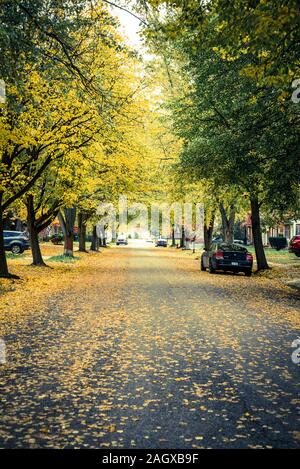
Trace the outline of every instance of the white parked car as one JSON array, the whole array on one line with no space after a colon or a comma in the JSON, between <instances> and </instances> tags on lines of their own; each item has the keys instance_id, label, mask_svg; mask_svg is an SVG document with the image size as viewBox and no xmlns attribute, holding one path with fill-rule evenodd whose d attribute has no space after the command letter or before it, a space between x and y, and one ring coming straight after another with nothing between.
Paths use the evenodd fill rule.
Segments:
<instances>
[{"instance_id":1,"label":"white parked car","mask_svg":"<svg viewBox=\"0 0 300 469\"><path fill-rule=\"evenodd\" d=\"M126 235L122 234L121 234L119 235L118 235L116 243L117 247L119 245L128 245L128 240Z\"/></svg>"}]
</instances>

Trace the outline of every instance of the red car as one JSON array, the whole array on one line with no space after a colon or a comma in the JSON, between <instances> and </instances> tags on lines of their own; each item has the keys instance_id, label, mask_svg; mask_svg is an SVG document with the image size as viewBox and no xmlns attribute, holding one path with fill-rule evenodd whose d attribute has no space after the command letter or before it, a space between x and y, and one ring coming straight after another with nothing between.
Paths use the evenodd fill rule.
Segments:
<instances>
[{"instance_id":1,"label":"red car","mask_svg":"<svg viewBox=\"0 0 300 469\"><path fill-rule=\"evenodd\" d=\"M293 253L298 257L300 257L300 235L296 235L290 240L289 247L289 252Z\"/></svg>"}]
</instances>

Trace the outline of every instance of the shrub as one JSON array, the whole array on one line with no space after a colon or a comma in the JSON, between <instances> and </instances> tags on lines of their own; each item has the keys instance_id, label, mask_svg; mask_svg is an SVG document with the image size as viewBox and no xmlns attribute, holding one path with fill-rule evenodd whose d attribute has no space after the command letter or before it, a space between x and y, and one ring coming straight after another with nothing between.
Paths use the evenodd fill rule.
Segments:
<instances>
[{"instance_id":1,"label":"shrub","mask_svg":"<svg viewBox=\"0 0 300 469\"><path fill-rule=\"evenodd\" d=\"M64 238L62 233L58 233L51 235L49 238L52 243L57 245L58 244L62 244Z\"/></svg>"},{"instance_id":2,"label":"shrub","mask_svg":"<svg viewBox=\"0 0 300 469\"><path fill-rule=\"evenodd\" d=\"M287 247L287 240L286 238L281 236L282 237L269 237L269 242L272 248L277 250L278 251Z\"/></svg>"}]
</instances>

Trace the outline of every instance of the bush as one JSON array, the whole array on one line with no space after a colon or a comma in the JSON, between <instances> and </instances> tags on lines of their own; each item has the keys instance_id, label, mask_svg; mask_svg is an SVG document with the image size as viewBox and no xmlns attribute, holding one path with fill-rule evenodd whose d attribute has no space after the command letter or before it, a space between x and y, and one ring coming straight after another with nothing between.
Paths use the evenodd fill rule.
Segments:
<instances>
[{"instance_id":1,"label":"bush","mask_svg":"<svg viewBox=\"0 0 300 469\"><path fill-rule=\"evenodd\" d=\"M62 244L64 238L62 233L58 233L51 235L49 238L52 243L57 245L58 244Z\"/></svg>"},{"instance_id":2,"label":"bush","mask_svg":"<svg viewBox=\"0 0 300 469\"><path fill-rule=\"evenodd\" d=\"M269 242L272 248L277 250L278 251L287 247L287 239L284 237L269 237Z\"/></svg>"}]
</instances>

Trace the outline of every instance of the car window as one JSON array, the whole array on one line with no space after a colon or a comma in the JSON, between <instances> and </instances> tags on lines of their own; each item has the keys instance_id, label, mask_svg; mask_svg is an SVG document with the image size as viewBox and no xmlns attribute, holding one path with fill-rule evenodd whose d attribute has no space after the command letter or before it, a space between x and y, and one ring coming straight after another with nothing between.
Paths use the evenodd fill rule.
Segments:
<instances>
[{"instance_id":1,"label":"car window","mask_svg":"<svg viewBox=\"0 0 300 469\"><path fill-rule=\"evenodd\" d=\"M4 231L3 234L4 232L4 237L11 237L16 236L16 232L8 231Z\"/></svg>"},{"instance_id":2,"label":"car window","mask_svg":"<svg viewBox=\"0 0 300 469\"><path fill-rule=\"evenodd\" d=\"M18 231L4 231L3 234L4 232L4 237L9 238L14 238L22 236L25 233Z\"/></svg>"},{"instance_id":3,"label":"car window","mask_svg":"<svg viewBox=\"0 0 300 469\"><path fill-rule=\"evenodd\" d=\"M243 252L247 252L247 250L246 248L236 244L224 244L224 243L220 245L220 249L223 251L232 251Z\"/></svg>"}]
</instances>

